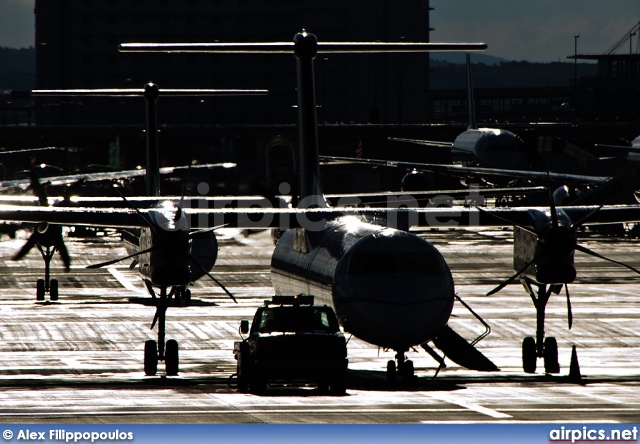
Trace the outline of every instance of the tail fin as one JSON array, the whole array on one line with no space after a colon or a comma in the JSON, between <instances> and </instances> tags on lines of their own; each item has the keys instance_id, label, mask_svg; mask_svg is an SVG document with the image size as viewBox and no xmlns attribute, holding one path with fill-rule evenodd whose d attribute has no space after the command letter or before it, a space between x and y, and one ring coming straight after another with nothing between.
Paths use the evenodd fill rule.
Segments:
<instances>
[{"instance_id":1,"label":"tail fin","mask_svg":"<svg viewBox=\"0 0 640 444\"><path fill-rule=\"evenodd\" d=\"M158 86L152 83L147 83L144 88L144 95L146 103L146 183L147 196L160 197L159 151L158 146L157 121L157 116L156 103L159 96L159 91Z\"/></svg>"},{"instance_id":2,"label":"tail fin","mask_svg":"<svg viewBox=\"0 0 640 444\"><path fill-rule=\"evenodd\" d=\"M476 119L475 114L475 108L473 86L471 71L470 53L466 53L466 65L467 81L468 103L469 123L467 129L477 129Z\"/></svg>"},{"instance_id":3,"label":"tail fin","mask_svg":"<svg viewBox=\"0 0 640 444\"><path fill-rule=\"evenodd\" d=\"M299 134L299 203L304 207L311 207L315 206L324 207L328 206L323 194L320 183L319 166L319 156L314 73L313 60L317 56L318 44L316 35L304 32L294 35L294 51L297 61L298 116Z\"/></svg>"}]
</instances>

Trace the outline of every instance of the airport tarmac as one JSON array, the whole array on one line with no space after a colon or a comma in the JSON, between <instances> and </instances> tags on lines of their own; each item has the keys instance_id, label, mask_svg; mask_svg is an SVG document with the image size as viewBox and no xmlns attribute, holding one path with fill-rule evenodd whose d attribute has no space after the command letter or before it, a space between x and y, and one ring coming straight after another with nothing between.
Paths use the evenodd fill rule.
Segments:
<instances>
[{"instance_id":1,"label":"airport tarmac","mask_svg":"<svg viewBox=\"0 0 640 444\"><path fill-rule=\"evenodd\" d=\"M115 236L67 240L72 259L72 270L65 273L58 258L52 262L52 276L60 280L60 300L55 303L35 303L35 281L43 275L43 263L36 249L20 262L10 261L11 255L21 247L28 233L13 241L3 236L0 252L0 422L9 423L445 423L518 422L575 423L640 422L640 277L622 267L577 253L578 279L570 288L574 319L572 331L568 329L565 293L552 297L547 310L546 334L558 338L561 373L556 376L544 375L540 359L537 374L525 374L521 367L521 340L535 333L535 312L530 299L519 284L512 284L490 298L483 295L511 275L512 236L510 230L465 230L437 231L425 234L445 256L453 272L457 294L491 325L492 332L477 347L500 368L500 372L480 373L463 369L447 360L447 365L434 380L437 364L424 350L411 350L408 355L414 362L419 379L416 387L387 386L385 374L386 363L395 354L351 338L348 344L350 367L346 396L324 396L311 386L274 386L261 396L237 393L234 382L235 364L232 349L241 319L251 319L255 308L272 294L269 267L273 245L268 231L247 236L231 230L220 233L220 252L213 274L233 292L239 303L235 304L212 282L205 278L194 285L192 306L170 308L167 317L167 337L179 340L181 367L179 377L146 377L142 370L144 340L157 337L149 328L155 311L137 273L124 262L106 269L88 270L85 265L127 255ZM638 240L594 236L581 240L581 244L610 257L639 267ZM457 302L450 324L470 341L485 329ZM572 344L576 345L582 379L576 381L568 377Z\"/></svg>"}]
</instances>

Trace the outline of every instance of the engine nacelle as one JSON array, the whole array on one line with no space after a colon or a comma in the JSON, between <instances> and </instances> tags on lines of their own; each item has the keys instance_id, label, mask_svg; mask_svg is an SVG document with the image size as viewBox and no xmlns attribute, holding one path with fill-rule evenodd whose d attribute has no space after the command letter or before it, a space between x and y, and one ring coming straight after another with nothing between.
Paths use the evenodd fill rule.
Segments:
<instances>
[{"instance_id":1,"label":"engine nacelle","mask_svg":"<svg viewBox=\"0 0 640 444\"><path fill-rule=\"evenodd\" d=\"M208 272L210 272L214 265L217 259L218 249L218 244L214 231L206 231L196 234L191 240L191 244L190 253L193 260ZM199 267L191 263L191 282L193 282L204 276L205 272Z\"/></svg>"}]
</instances>

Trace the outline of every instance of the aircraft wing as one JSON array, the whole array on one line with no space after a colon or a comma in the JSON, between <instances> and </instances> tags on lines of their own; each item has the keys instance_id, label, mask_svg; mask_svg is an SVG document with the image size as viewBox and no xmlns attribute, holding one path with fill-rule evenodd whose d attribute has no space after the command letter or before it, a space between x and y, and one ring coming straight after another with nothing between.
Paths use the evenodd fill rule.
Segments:
<instances>
[{"instance_id":1,"label":"aircraft wing","mask_svg":"<svg viewBox=\"0 0 640 444\"><path fill-rule=\"evenodd\" d=\"M603 151L611 155L621 154L628 153L640 153L640 146L623 146L600 144L595 144L594 147L600 151Z\"/></svg>"},{"instance_id":2,"label":"aircraft wing","mask_svg":"<svg viewBox=\"0 0 640 444\"><path fill-rule=\"evenodd\" d=\"M535 171L515 170L477 167L467 167L455 165L434 164L405 162L371 159L329 156L320 156L321 161L328 162L359 163L364 164L395 167L402 168L443 173L460 176L471 174L493 176L501 176L541 180L545 180L550 179L564 182L577 183L600 184L612 178L608 176L595 176Z\"/></svg>"},{"instance_id":3,"label":"aircraft wing","mask_svg":"<svg viewBox=\"0 0 640 444\"><path fill-rule=\"evenodd\" d=\"M409 143L419 145L434 147L453 148L453 142L435 141L424 140L416 139L403 138L389 137L388 140L393 141L405 143Z\"/></svg>"},{"instance_id":4,"label":"aircraft wing","mask_svg":"<svg viewBox=\"0 0 640 444\"><path fill-rule=\"evenodd\" d=\"M466 189L401 192L383 192L340 194L326 194L325 198L331 207L338 207L364 205L375 206L397 206L402 205L415 206L425 202L430 203L458 199L464 199L466 203L474 205L484 205L484 197L512 195L519 196L547 192L547 187L537 186L535 187L488 187L483 188L473 187Z\"/></svg>"},{"instance_id":5,"label":"aircraft wing","mask_svg":"<svg viewBox=\"0 0 640 444\"><path fill-rule=\"evenodd\" d=\"M144 177L146 173L146 168L109 172L82 173L58 176L44 177L39 179L40 183L45 186L55 186L68 185L80 182L94 182L120 180L132 179L138 177ZM31 179L20 179L0 182L0 189L18 189L24 191L28 189L31 184ZM230 168L235 167L235 163L222 163L220 164L210 164L194 165L190 167L192 172L202 171L206 172L214 168ZM188 166L176 166L174 167L166 167L160 168L160 175L181 175L185 176Z\"/></svg>"},{"instance_id":6,"label":"aircraft wing","mask_svg":"<svg viewBox=\"0 0 640 444\"><path fill-rule=\"evenodd\" d=\"M532 225L532 214L533 210L546 212L549 208L496 208L480 210L461 206L448 206L421 208L277 208L269 207L266 201L264 207L253 206L245 208L183 208L192 229L207 229L221 226L239 228L278 228L283 229L300 227L310 230L323 230L327 222L340 216L360 216L373 222L377 221L391 227L408 228L413 226L437 228L451 228L503 226L517 225L527 227ZM79 207L51 207L0 205L0 221L21 222L48 222L53 224L122 228L147 226L145 219L155 209L146 209ZM640 222L640 205L619 206L583 206L561 207L572 220L584 220L584 224L595 224L629 222ZM176 206L166 205L167 218L174 217Z\"/></svg>"}]
</instances>

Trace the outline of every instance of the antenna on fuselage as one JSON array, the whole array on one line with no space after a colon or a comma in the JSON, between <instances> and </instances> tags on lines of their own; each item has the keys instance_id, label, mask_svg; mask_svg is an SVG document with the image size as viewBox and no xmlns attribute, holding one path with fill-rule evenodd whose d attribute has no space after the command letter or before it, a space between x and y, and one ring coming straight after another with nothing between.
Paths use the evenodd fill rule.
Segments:
<instances>
[{"instance_id":1,"label":"antenna on fuselage","mask_svg":"<svg viewBox=\"0 0 640 444\"><path fill-rule=\"evenodd\" d=\"M477 125L476 121L474 96L473 85L471 70L470 54L468 51L466 54L466 69L467 81L468 103L468 107L469 121L467 129L469 130L473 129L477 129Z\"/></svg>"}]
</instances>

